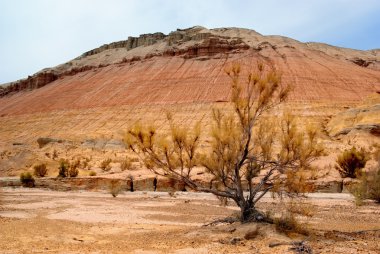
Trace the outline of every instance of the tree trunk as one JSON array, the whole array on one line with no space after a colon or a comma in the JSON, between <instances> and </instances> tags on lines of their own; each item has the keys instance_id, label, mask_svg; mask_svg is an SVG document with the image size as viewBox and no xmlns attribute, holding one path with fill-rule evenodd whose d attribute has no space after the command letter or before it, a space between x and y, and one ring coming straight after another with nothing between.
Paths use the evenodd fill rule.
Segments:
<instances>
[{"instance_id":1,"label":"tree trunk","mask_svg":"<svg viewBox=\"0 0 380 254\"><path fill-rule=\"evenodd\" d=\"M259 211L254 207L253 203L245 201L243 205L239 205L239 206L241 210L240 221L243 223L251 222L255 221L256 222L270 222L270 219L266 217L263 213Z\"/></svg>"}]
</instances>

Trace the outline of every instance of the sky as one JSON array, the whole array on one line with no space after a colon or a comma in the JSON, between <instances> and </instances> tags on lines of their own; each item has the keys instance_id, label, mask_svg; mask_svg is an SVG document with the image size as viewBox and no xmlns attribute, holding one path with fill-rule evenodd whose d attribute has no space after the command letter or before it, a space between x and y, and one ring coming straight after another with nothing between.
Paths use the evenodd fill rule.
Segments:
<instances>
[{"instance_id":1,"label":"sky","mask_svg":"<svg viewBox=\"0 0 380 254\"><path fill-rule=\"evenodd\" d=\"M52 67L70 60L87 51L105 44L146 33L162 32L166 34L179 28L186 28L199 25L209 28L226 27L238 27L252 29L264 35L281 35L305 42L313 41L326 43L337 46L366 50L380 48L380 0L215 0L28 0L0 0L0 84L24 78L46 67Z\"/></svg>"}]
</instances>

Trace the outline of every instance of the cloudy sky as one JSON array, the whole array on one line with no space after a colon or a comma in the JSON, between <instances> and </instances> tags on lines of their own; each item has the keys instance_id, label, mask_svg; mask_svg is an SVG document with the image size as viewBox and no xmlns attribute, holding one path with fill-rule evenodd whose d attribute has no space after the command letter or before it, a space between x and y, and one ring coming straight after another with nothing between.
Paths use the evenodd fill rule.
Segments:
<instances>
[{"instance_id":1,"label":"cloudy sky","mask_svg":"<svg viewBox=\"0 0 380 254\"><path fill-rule=\"evenodd\" d=\"M168 33L177 29L200 25L210 28L221 27L240 27L252 29L264 35L274 34L287 36L302 41L317 41L339 46L366 50L380 47L380 0L218 0L32 0L0 0L0 84L26 77L46 67L54 66L74 58L86 51L104 44L145 33L161 32Z\"/></svg>"}]
</instances>

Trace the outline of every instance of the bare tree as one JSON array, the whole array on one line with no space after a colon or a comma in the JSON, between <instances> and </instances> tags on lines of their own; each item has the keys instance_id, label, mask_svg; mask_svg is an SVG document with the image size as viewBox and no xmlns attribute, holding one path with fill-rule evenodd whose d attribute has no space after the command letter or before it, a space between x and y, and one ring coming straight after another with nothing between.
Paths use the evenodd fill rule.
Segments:
<instances>
[{"instance_id":1,"label":"bare tree","mask_svg":"<svg viewBox=\"0 0 380 254\"><path fill-rule=\"evenodd\" d=\"M284 87L281 83L281 75L273 68L266 68L260 62L242 83L241 75L241 69L239 65L235 65L225 72L231 79L231 102L234 108L233 113L227 114L217 109L212 110L213 124L210 135L212 140L209 149L201 152L200 145L200 123L196 124L192 130L185 126L177 126L169 113L168 118L170 125L170 133L166 135L159 135L154 127L136 124L127 131L124 140L130 150L136 153L148 168L158 175L162 175L182 181L193 190L210 193L233 200L241 209L241 222L265 220L265 216L255 208L257 203L268 191L280 194L285 193L291 195L306 191L308 186L302 173L313 159L320 154L321 150L316 143L316 131L310 127L304 134L298 130L294 117L287 113L276 123L264 115L286 100L290 90L289 86ZM203 166L213 179L210 184L194 180L193 170L195 166Z\"/></svg>"}]
</instances>

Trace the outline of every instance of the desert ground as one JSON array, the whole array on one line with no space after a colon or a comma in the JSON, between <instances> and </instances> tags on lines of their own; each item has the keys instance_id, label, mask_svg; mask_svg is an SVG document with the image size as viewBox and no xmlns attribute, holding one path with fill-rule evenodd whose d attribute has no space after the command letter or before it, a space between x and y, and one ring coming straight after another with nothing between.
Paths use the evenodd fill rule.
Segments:
<instances>
[{"instance_id":1,"label":"desert ground","mask_svg":"<svg viewBox=\"0 0 380 254\"><path fill-rule=\"evenodd\" d=\"M296 253L290 248L296 246L294 242L302 241L316 253L380 253L380 210L378 205L369 201L362 206L356 206L350 194L314 193L301 202L306 204L312 217L298 216L304 227L309 231L308 235L278 233L272 224L258 223L210 223L224 218L236 216L237 208L233 203L221 207L219 200L213 196L205 193L182 192L169 193L165 192L122 192L115 198L105 191L80 191L62 192L43 189L13 188L1 188L0 219L0 253L179 253ZM259 205L260 209L266 212L271 211L275 216L281 213L282 201L266 196ZM279 243L281 245L270 247Z\"/></svg>"}]
</instances>

